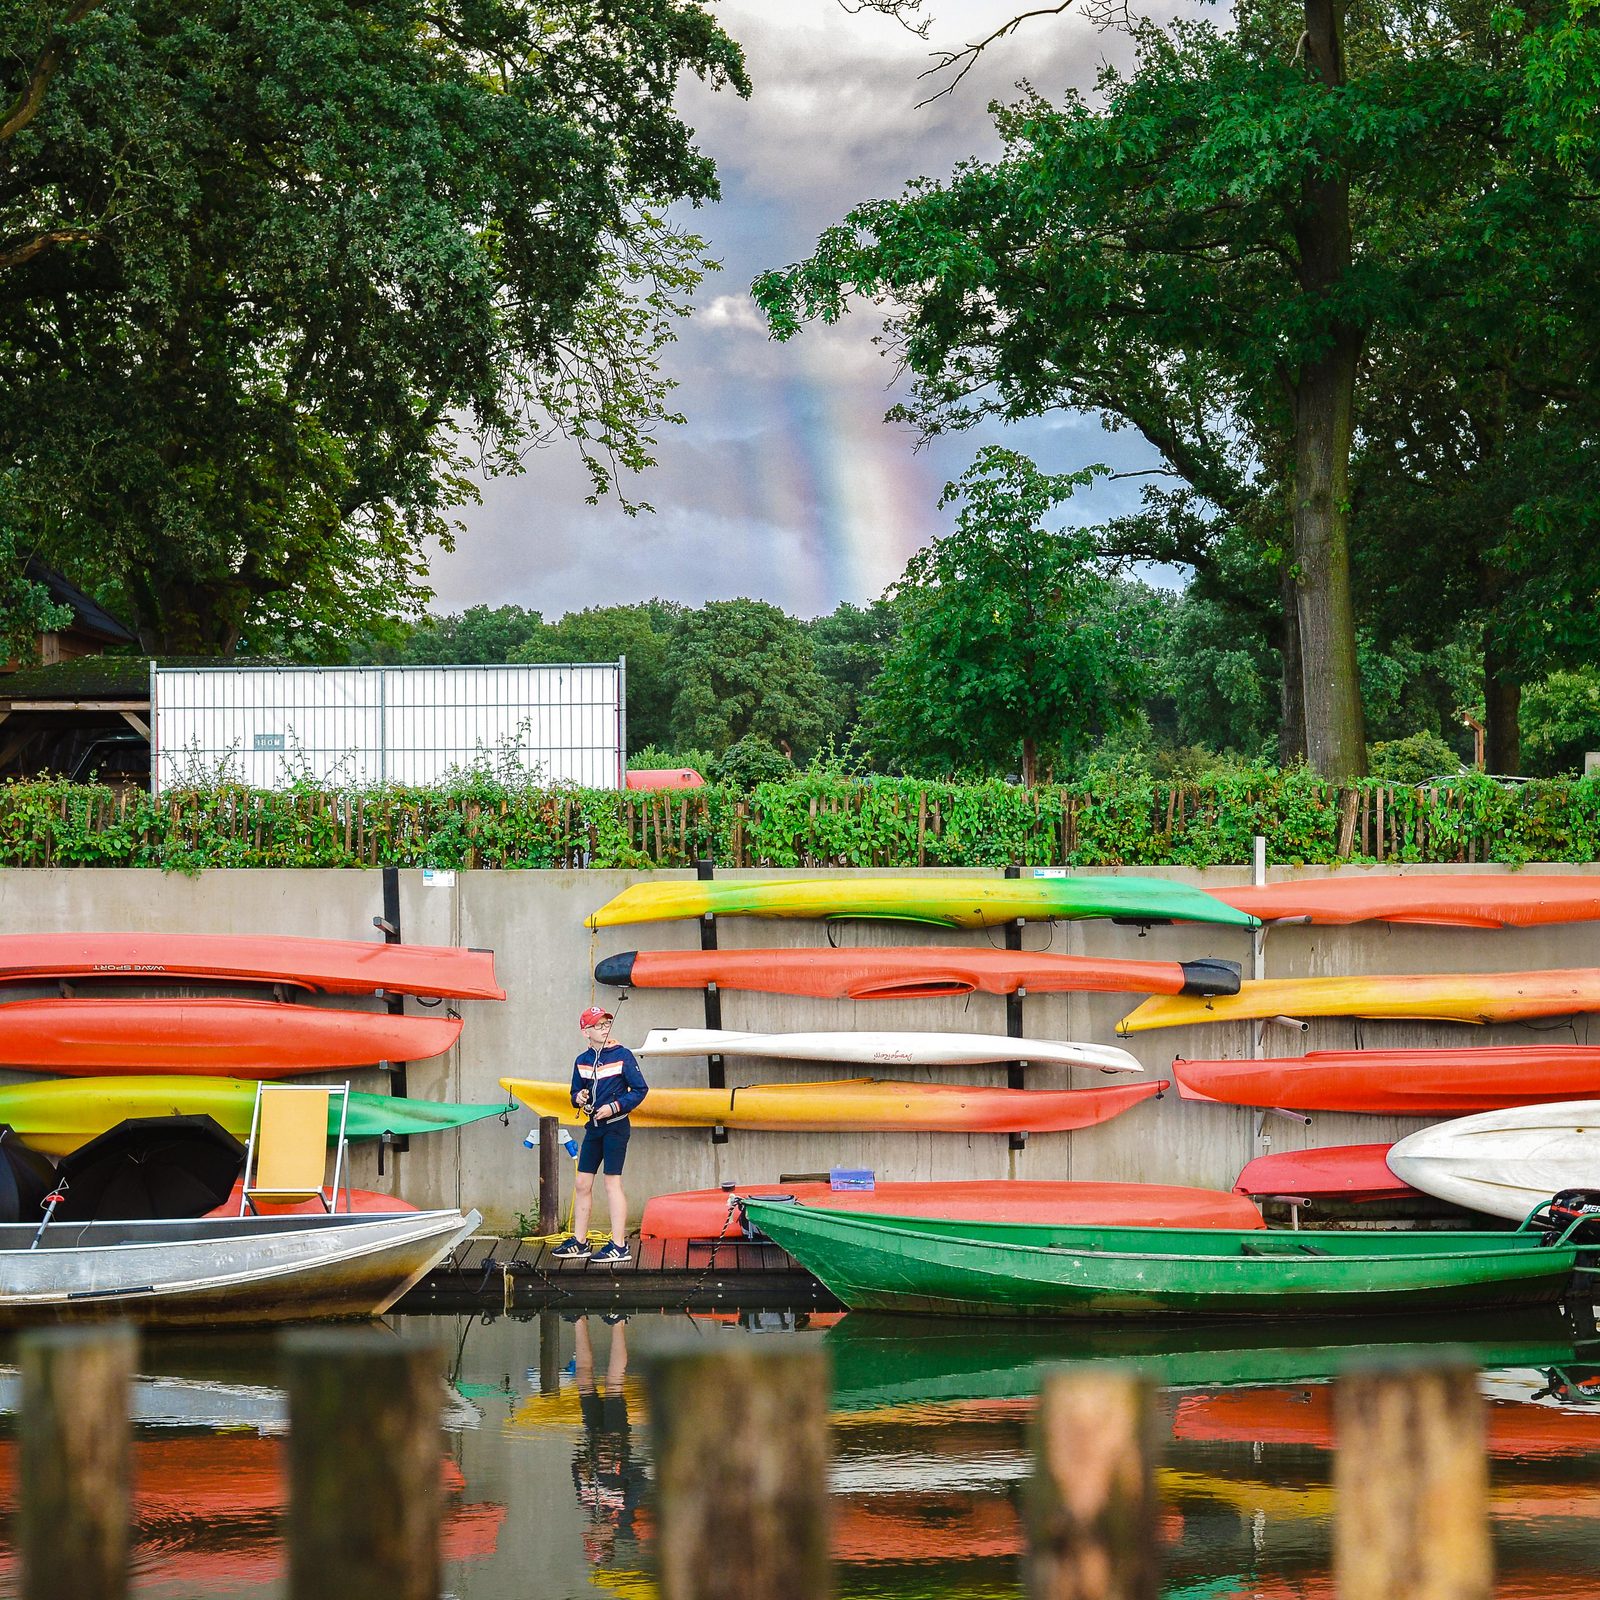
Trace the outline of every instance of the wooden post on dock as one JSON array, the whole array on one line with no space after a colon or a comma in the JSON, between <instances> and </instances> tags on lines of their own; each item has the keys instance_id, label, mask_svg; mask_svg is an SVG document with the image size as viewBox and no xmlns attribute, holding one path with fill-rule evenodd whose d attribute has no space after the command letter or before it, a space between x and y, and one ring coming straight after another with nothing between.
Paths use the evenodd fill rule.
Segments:
<instances>
[{"instance_id":1,"label":"wooden post on dock","mask_svg":"<svg viewBox=\"0 0 1600 1600\"><path fill-rule=\"evenodd\" d=\"M433 1345L406 1341L373 1329L309 1330L286 1336L284 1350L290 1413L289 1462L289 1600L438 1600L440 1581L441 1464L443 1456L441 1354Z\"/></svg>"},{"instance_id":2,"label":"wooden post on dock","mask_svg":"<svg viewBox=\"0 0 1600 1600\"><path fill-rule=\"evenodd\" d=\"M1493 1578L1483 1404L1473 1366L1464 1363L1429 1367L1396 1367L1348 1373L1336 1380L1334 1409L1336 1426L1334 1571L1339 1600L1492 1600Z\"/></svg>"},{"instance_id":3,"label":"wooden post on dock","mask_svg":"<svg viewBox=\"0 0 1600 1600\"><path fill-rule=\"evenodd\" d=\"M661 1354L649 1367L659 1518L658 1558L662 1600L828 1600L834 1593L829 1543L827 1363L820 1350L748 1340L710 1350L699 1348Z\"/></svg>"},{"instance_id":4,"label":"wooden post on dock","mask_svg":"<svg viewBox=\"0 0 1600 1600\"><path fill-rule=\"evenodd\" d=\"M1026 1496L1028 1534L1027 1589L1030 1600L1158 1600L1160 1559L1153 1464L1156 1452L1155 1385L1131 1373L1054 1374L1044 1383L1034 1426L1034 1470Z\"/></svg>"},{"instance_id":5,"label":"wooden post on dock","mask_svg":"<svg viewBox=\"0 0 1600 1600\"><path fill-rule=\"evenodd\" d=\"M538 1152L539 1168L538 1191L538 1230L541 1235L548 1237L558 1230L560 1215L560 1194L558 1149L559 1125L557 1119L552 1117L540 1117L538 1124Z\"/></svg>"},{"instance_id":6,"label":"wooden post on dock","mask_svg":"<svg viewBox=\"0 0 1600 1600\"><path fill-rule=\"evenodd\" d=\"M131 1462L130 1386L135 1366L136 1340L131 1327L109 1326L52 1330L26 1335L20 1345L22 1393L19 1539L24 1600L119 1600L127 1593Z\"/></svg>"}]
</instances>

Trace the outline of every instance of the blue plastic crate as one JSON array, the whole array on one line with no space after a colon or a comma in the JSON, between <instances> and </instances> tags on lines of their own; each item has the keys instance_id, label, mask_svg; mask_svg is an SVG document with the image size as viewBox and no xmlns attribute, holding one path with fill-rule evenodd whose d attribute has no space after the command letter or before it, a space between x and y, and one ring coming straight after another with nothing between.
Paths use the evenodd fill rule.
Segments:
<instances>
[{"instance_id":1,"label":"blue plastic crate","mask_svg":"<svg viewBox=\"0 0 1600 1600\"><path fill-rule=\"evenodd\" d=\"M875 1189L875 1175L872 1169L831 1168L829 1174L830 1188L834 1191L871 1191Z\"/></svg>"}]
</instances>

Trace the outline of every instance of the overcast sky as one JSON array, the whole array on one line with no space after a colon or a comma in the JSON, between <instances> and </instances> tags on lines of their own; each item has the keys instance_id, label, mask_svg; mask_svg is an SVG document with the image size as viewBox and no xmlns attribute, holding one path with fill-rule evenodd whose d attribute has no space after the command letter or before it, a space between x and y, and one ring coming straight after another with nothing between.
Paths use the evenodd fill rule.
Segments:
<instances>
[{"instance_id":1,"label":"overcast sky","mask_svg":"<svg viewBox=\"0 0 1600 1600\"><path fill-rule=\"evenodd\" d=\"M750 101L686 85L680 109L720 171L724 199L684 218L707 239L723 268L705 281L666 361L686 425L662 431L657 467L629 487L657 510L629 518L613 503L587 506L587 477L575 453L560 444L534 454L523 476L487 483L481 505L467 509L456 553L434 559L435 612L510 603L538 610L551 619L584 606L662 597L691 604L741 595L765 598L802 617L875 598L899 575L912 551L949 525L936 503L944 484L963 470L983 439L970 433L915 452L911 431L882 420L895 398L892 367L871 342L877 323L865 312L781 346L771 342L747 292L757 272L804 258L820 232L862 199L897 195L914 176L944 177L961 158L998 151L987 107L1024 77L1048 94L1069 84L1089 87L1102 60L1126 42L1068 17L1039 19L989 53L953 94L919 108L930 47L960 44L993 28L1014 10L1006 0L930 0L935 20L927 43L880 15L847 16L834 0L721 0L718 16L746 50L754 91ZM1014 431L1012 440L1052 471L1103 461L1119 467L1147 465L1139 443L1082 418L1059 417ZM1073 502L1074 518L1102 517L1135 503L1137 485L1108 484Z\"/></svg>"}]
</instances>

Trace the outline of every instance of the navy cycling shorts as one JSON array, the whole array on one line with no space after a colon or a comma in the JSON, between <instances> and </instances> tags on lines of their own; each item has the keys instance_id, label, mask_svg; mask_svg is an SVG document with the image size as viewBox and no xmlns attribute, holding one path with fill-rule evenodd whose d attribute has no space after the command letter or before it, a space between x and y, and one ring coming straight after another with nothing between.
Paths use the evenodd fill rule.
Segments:
<instances>
[{"instance_id":1,"label":"navy cycling shorts","mask_svg":"<svg viewBox=\"0 0 1600 1600\"><path fill-rule=\"evenodd\" d=\"M621 1175L631 1131L627 1118L613 1118L600 1123L591 1123L586 1127L579 1151L577 1164L579 1172L592 1175L602 1170L608 1175Z\"/></svg>"}]
</instances>

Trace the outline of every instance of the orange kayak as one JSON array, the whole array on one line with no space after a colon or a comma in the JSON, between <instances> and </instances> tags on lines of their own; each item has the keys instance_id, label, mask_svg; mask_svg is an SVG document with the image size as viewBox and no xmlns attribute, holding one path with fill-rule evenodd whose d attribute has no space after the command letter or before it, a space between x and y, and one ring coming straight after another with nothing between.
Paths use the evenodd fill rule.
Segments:
<instances>
[{"instance_id":1,"label":"orange kayak","mask_svg":"<svg viewBox=\"0 0 1600 1600\"><path fill-rule=\"evenodd\" d=\"M654 1087L629 1118L634 1127L723 1127L755 1131L994 1132L1047 1132L1072 1130L1104 1122L1170 1086L1168 1080L1107 1088L1040 1090L859 1079L799 1083L770 1083L719 1089ZM500 1084L537 1116L573 1117L568 1083L503 1078Z\"/></svg>"},{"instance_id":2,"label":"orange kayak","mask_svg":"<svg viewBox=\"0 0 1600 1600\"><path fill-rule=\"evenodd\" d=\"M0 1066L33 1068L68 1075L173 1073L267 1078L388 1061L413 1061L435 1056L452 1047L462 1028L461 1020L450 1016L422 1017L240 999L75 998L14 1001L0 1006Z\"/></svg>"},{"instance_id":3,"label":"orange kayak","mask_svg":"<svg viewBox=\"0 0 1600 1600\"><path fill-rule=\"evenodd\" d=\"M1425 875L1375 873L1210 891L1217 898L1264 921L1303 920L1316 924L1339 925L1370 921L1470 927L1538 926L1600 919L1600 875L1515 874Z\"/></svg>"},{"instance_id":4,"label":"orange kayak","mask_svg":"<svg viewBox=\"0 0 1600 1600\"><path fill-rule=\"evenodd\" d=\"M1255 1107L1282 1107L1305 1111L1337 1110L1406 1115L1453 1115L1561 1100L1600 1098L1600 1046L1530 1045L1485 1048L1315 1051L1298 1058L1247 1060L1175 1060L1172 1066L1181 1097Z\"/></svg>"},{"instance_id":5,"label":"orange kayak","mask_svg":"<svg viewBox=\"0 0 1600 1600\"><path fill-rule=\"evenodd\" d=\"M346 1191L342 1186L338 1193L336 1207L341 1214L347 1210L354 1214L391 1214L417 1211L416 1206L395 1196L357 1189ZM314 1198L300 1202L286 1201L274 1202L257 1199L252 1208L256 1215L326 1215L320 1200ZM238 1217L241 1213L242 1179L222 1204L204 1215L222 1219Z\"/></svg>"},{"instance_id":6,"label":"orange kayak","mask_svg":"<svg viewBox=\"0 0 1600 1600\"><path fill-rule=\"evenodd\" d=\"M644 988L717 988L838 999L910 999L983 992L1116 992L1208 995L1237 993L1241 982L1238 963L1219 960L1180 962L1135 961L953 946L625 952L602 959L594 969L599 983Z\"/></svg>"},{"instance_id":7,"label":"orange kayak","mask_svg":"<svg viewBox=\"0 0 1600 1600\"><path fill-rule=\"evenodd\" d=\"M272 983L333 994L371 994L379 991L435 997L504 1000L505 993L495 980L492 950L275 936L190 934L155 932L0 934L0 982L88 979L189 980Z\"/></svg>"},{"instance_id":8,"label":"orange kayak","mask_svg":"<svg viewBox=\"0 0 1600 1600\"><path fill-rule=\"evenodd\" d=\"M1420 1197L1419 1192L1392 1173L1385 1162L1389 1144L1369 1144L1281 1152L1257 1158L1245 1165L1233 1187L1235 1193L1256 1197L1329 1198L1354 1201Z\"/></svg>"},{"instance_id":9,"label":"orange kayak","mask_svg":"<svg viewBox=\"0 0 1600 1600\"><path fill-rule=\"evenodd\" d=\"M741 1234L739 1215L730 1203L738 1194L770 1199L786 1195L810 1206L861 1213L957 1220L1034 1222L1071 1226L1105 1225L1248 1229L1265 1226L1256 1207L1244 1196L1197 1188L1142 1183L996 1180L979 1181L879 1183L872 1191L834 1190L825 1182L740 1185L731 1192L719 1188L655 1196L645 1203L640 1236L670 1239L734 1238Z\"/></svg>"},{"instance_id":10,"label":"orange kayak","mask_svg":"<svg viewBox=\"0 0 1600 1600\"><path fill-rule=\"evenodd\" d=\"M1472 1024L1522 1021L1600 1011L1600 968L1543 971L1315 977L1245 981L1237 995L1201 999L1184 996L1155 996L1143 1002L1116 1025L1119 1033L1233 1020L1338 1016L1399 1020L1450 1021Z\"/></svg>"}]
</instances>

